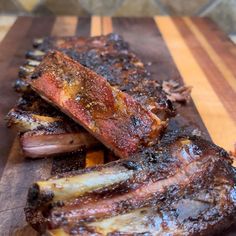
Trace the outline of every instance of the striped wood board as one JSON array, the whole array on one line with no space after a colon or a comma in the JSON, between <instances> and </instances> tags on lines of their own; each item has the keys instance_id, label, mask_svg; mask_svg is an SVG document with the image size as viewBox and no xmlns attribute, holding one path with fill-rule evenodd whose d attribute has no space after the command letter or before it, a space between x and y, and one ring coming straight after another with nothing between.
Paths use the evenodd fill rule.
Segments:
<instances>
[{"instance_id":1,"label":"striped wood board","mask_svg":"<svg viewBox=\"0 0 236 236\"><path fill-rule=\"evenodd\" d=\"M15 103L17 96L12 90L11 85L16 78L19 65L24 61L24 55L26 50L30 49L33 38L51 35L58 36L68 36L72 35L87 36L93 36L115 32L119 33L130 43L131 47L146 63L151 62L150 69L153 75L158 77L160 81L174 79L193 87L192 98L189 104L178 108L183 123L192 125L201 130L205 138L211 138L214 142L228 150L232 150L236 139L236 47L210 20L201 18L175 18L165 17L143 18L115 18L94 16L90 18L64 17L47 17L41 18L0 16L0 99L0 139L0 223L0 235L38 235L25 223L23 210L29 185L34 181L48 177L67 163L73 162L85 157L87 166L102 163L104 158L104 150L78 154L78 156L59 159L25 160L20 151L17 139L14 134L5 127L4 116ZM232 227L225 235L235 235L236 230Z\"/></svg>"}]
</instances>

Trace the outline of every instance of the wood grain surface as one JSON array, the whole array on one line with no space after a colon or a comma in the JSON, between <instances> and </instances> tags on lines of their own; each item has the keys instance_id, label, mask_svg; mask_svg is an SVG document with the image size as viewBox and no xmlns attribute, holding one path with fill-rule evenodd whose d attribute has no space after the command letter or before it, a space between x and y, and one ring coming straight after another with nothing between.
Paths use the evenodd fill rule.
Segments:
<instances>
[{"instance_id":1,"label":"wood grain surface","mask_svg":"<svg viewBox=\"0 0 236 236\"><path fill-rule=\"evenodd\" d=\"M25 160L22 154L15 134L7 129L5 125L4 116L13 105L17 98L11 87L12 82L17 78L18 68L24 60L25 51L31 49L32 39L49 35L56 36L68 36L72 35L85 36L93 36L115 32L121 34L130 44L132 50L147 64L153 76L157 77L160 81L173 79L185 84L193 86L192 99L187 105L178 107L179 116L173 121L185 126L189 126L200 129L204 137L212 140L227 150L232 150L236 139L236 108L234 104L236 100L236 47L210 20L202 18L175 18L165 17L143 18L115 18L95 16L88 18L70 16L66 17L54 17L19 17L5 18L0 16L0 71L0 140L0 203L0 235L38 235L35 231L25 223L23 208L25 204L28 187L33 181L46 178L63 168L62 166L68 165L68 171L71 163L78 162L79 169L82 162L89 166L103 163L106 156L106 150L101 149L96 151L57 158L34 160ZM223 235L235 235L236 231L233 227Z\"/></svg>"}]
</instances>

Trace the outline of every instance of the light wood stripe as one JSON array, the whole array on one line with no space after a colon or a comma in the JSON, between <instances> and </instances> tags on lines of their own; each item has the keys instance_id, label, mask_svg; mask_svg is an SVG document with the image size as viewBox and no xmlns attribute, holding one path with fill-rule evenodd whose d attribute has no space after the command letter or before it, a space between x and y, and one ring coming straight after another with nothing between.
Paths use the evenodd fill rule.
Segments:
<instances>
[{"instance_id":1,"label":"light wood stripe","mask_svg":"<svg viewBox=\"0 0 236 236\"><path fill-rule=\"evenodd\" d=\"M178 69L183 78L184 82L188 85L193 86L192 97L195 104L205 125L209 132L214 142L223 147L227 150L232 150L234 142L236 141L236 128L233 121L229 115L221 102L219 98L214 91L209 82L207 77L198 64L196 60L187 46L183 38L172 21L169 17L154 17L157 26L160 30L163 36Z\"/></svg>"},{"instance_id":2,"label":"light wood stripe","mask_svg":"<svg viewBox=\"0 0 236 236\"><path fill-rule=\"evenodd\" d=\"M1 42L3 38L4 38L8 31L14 23L15 22L17 17L15 16L9 16L1 15L0 18L0 40Z\"/></svg>"},{"instance_id":3,"label":"light wood stripe","mask_svg":"<svg viewBox=\"0 0 236 236\"><path fill-rule=\"evenodd\" d=\"M86 156L86 167L91 167L95 165L102 164L104 163L104 151L102 150L98 150L100 151L89 151Z\"/></svg>"},{"instance_id":4,"label":"light wood stripe","mask_svg":"<svg viewBox=\"0 0 236 236\"><path fill-rule=\"evenodd\" d=\"M102 17L102 34L105 35L106 35L113 32L112 21L111 17Z\"/></svg>"},{"instance_id":5,"label":"light wood stripe","mask_svg":"<svg viewBox=\"0 0 236 236\"><path fill-rule=\"evenodd\" d=\"M232 118L236 125L236 108L235 104L236 98L236 94L230 85L226 82L224 77L217 67L211 59L208 54L204 49L201 44L190 29L186 24L182 18L178 17L179 18L173 18L173 22L174 22L185 41L198 63L206 75L208 79L214 90L222 102L226 109L228 113Z\"/></svg>"},{"instance_id":6,"label":"light wood stripe","mask_svg":"<svg viewBox=\"0 0 236 236\"><path fill-rule=\"evenodd\" d=\"M91 30L90 35L93 36L98 36L102 34L102 24L101 20L102 21L100 16L92 16L91 23Z\"/></svg>"},{"instance_id":7,"label":"light wood stripe","mask_svg":"<svg viewBox=\"0 0 236 236\"><path fill-rule=\"evenodd\" d=\"M198 29L191 21L189 18L184 17L184 20L187 25L201 44L202 46L208 54L211 59L217 67L224 77L225 79L234 90L236 93L236 79L231 71L224 62L217 54L204 36Z\"/></svg>"},{"instance_id":8,"label":"light wood stripe","mask_svg":"<svg viewBox=\"0 0 236 236\"><path fill-rule=\"evenodd\" d=\"M79 17L69 16L58 16L55 21L54 26L51 33L52 36L71 36L75 35L78 18Z\"/></svg>"}]
</instances>

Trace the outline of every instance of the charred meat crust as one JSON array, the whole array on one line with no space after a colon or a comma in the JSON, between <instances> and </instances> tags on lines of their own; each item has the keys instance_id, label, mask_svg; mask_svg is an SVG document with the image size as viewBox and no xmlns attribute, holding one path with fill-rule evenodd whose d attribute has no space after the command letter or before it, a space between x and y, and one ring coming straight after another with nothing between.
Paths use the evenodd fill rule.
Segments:
<instances>
[{"instance_id":1,"label":"charred meat crust","mask_svg":"<svg viewBox=\"0 0 236 236\"><path fill-rule=\"evenodd\" d=\"M54 49L65 49L63 50L77 48L84 51L89 51L87 50L96 48L107 49L111 49L120 51L127 50L129 47L128 43L124 41L122 37L121 36L117 34L112 33L104 36L86 37L79 37L75 36L69 37L47 37L42 39L40 43L33 43L34 48L41 51L46 52L49 50ZM36 41L38 41L37 38Z\"/></svg>"},{"instance_id":2,"label":"charred meat crust","mask_svg":"<svg viewBox=\"0 0 236 236\"><path fill-rule=\"evenodd\" d=\"M8 127L13 127L17 129L18 131L23 132L35 130L44 130L45 132L49 132L54 133L52 132L58 133L63 132L67 132L69 131L71 127L63 121L62 117L57 117L47 116L35 114L30 111L25 111L20 109L14 108L9 111L7 118L8 120Z\"/></svg>"},{"instance_id":3,"label":"charred meat crust","mask_svg":"<svg viewBox=\"0 0 236 236\"><path fill-rule=\"evenodd\" d=\"M53 230L61 230L69 234L79 235L95 233L99 235L118 235L122 234L133 235L137 233L147 233L151 235L158 232L162 235L174 234L187 235L209 235L228 227L233 223L236 207L235 173L231 165L231 160L224 150L209 142L198 137L186 137L182 136L170 139L157 146L148 149L127 160L122 160L104 165L58 176L46 181L35 183L29 191L26 212L27 219L36 229ZM81 185L77 185L73 191L67 186L74 183L74 177ZM84 176L86 181L92 184L82 189ZM96 182L99 173L100 178L104 178L104 182ZM40 220L34 217L35 213Z\"/></svg>"},{"instance_id":4,"label":"charred meat crust","mask_svg":"<svg viewBox=\"0 0 236 236\"><path fill-rule=\"evenodd\" d=\"M31 87L45 99L56 106L81 125L104 144L122 158L127 157L144 146L148 146L157 141L166 124L152 113L140 105L137 101L127 94L111 86L104 78L58 51L48 53L48 54L34 72L33 75L38 75L28 80Z\"/></svg>"}]
</instances>

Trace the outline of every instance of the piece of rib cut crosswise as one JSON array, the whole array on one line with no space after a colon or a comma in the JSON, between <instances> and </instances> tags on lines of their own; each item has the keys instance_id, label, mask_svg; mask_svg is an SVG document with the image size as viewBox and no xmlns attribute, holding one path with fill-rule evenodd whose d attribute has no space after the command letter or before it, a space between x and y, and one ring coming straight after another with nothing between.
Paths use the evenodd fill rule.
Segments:
<instances>
[{"instance_id":1,"label":"piece of rib cut crosswise","mask_svg":"<svg viewBox=\"0 0 236 236\"><path fill-rule=\"evenodd\" d=\"M37 68L28 81L32 88L43 98L52 104L60 108L65 113L90 132L105 145L112 150L121 158L125 158L134 153L141 148L152 144L157 141L166 124L152 113L143 107L129 95L111 86L106 79L87 68L60 52L59 51L49 52Z\"/></svg>"},{"instance_id":2,"label":"piece of rib cut crosswise","mask_svg":"<svg viewBox=\"0 0 236 236\"><path fill-rule=\"evenodd\" d=\"M232 161L226 151L199 137L177 136L171 134L159 145L149 148L129 158L90 168L65 174L51 178L46 181L39 181L33 184L29 191L27 205L25 209L27 221L36 229L40 231L56 232L68 235L178 235L192 236L199 235L214 235L231 225L235 220L236 205L235 194L235 169L231 166Z\"/></svg>"},{"instance_id":3,"label":"piece of rib cut crosswise","mask_svg":"<svg viewBox=\"0 0 236 236\"><path fill-rule=\"evenodd\" d=\"M10 110L7 116L8 123L8 127L13 128L19 132L19 140L23 152L26 157L37 158L61 155L66 153L70 153L87 149L92 149L102 145L101 143L80 126L50 105L34 93L30 95L25 95L20 98L16 106Z\"/></svg>"}]
</instances>

